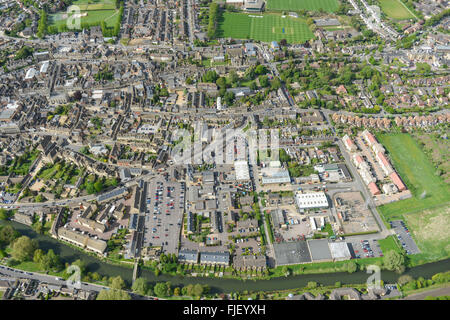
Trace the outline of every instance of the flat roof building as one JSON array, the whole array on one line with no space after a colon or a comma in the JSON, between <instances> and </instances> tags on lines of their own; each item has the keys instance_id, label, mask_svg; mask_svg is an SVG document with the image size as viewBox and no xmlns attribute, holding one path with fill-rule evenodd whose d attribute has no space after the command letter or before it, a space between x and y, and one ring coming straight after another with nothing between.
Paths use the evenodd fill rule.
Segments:
<instances>
[{"instance_id":1,"label":"flat roof building","mask_svg":"<svg viewBox=\"0 0 450 320\"><path fill-rule=\"evenodd\" d=\"M347 243L345 242L331 242L329 243L328 243L332 258L336 261L345 260L351 259L351 254Z\"/></svg>"},{"instance_id":2,"label":"flat roof building","mask_svg":"<svg viewBox=\"0 0 450 320\"><path fill-rule=\"evenodd\" d=\"M328 245L328 240L326 239L321 239L319 240L309 240L307 241L311 255L313 261L330 261L332 260L332 256Z\"/></svg>"},{"instance_id":3,"label":"flat roof building","mask_svg":"<svg viewBox=\"0 0 450 320\"><path fill-rule=\"evenodd\" d=\"M265 2L262 0L246 0L244 6L244 10L248 12L261 12L264 10Z\"/></svg>"},{"instance_id":4,"label":"flat roof building","mask_svg":"<svg viewBox=\"0 0 450 320\"><path fill-rule=\"evenodd\" d=\"M236 180L248 180L250 179L249 168L247 161L243 160L239 160L241 161L235 161L234 163L236 178Z\"/></svg>"},{"instance_id":5,"label":"flat roof building","mask_svg":"<svg viewBox=\"0 0 450 320\"><path fill-rule=\"evenodd\" d=\"M295 197L297 205L299 209L323 208L328 208L329 206L328 198L324 192L316 192L312 193L297 193Z\"/></svg>"}]
</instances>

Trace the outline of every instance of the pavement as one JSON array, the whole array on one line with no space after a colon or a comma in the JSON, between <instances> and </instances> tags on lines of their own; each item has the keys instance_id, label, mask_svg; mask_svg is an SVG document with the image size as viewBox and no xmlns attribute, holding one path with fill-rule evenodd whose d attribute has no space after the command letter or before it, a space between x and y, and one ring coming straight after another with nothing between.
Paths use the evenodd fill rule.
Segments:
<instances>
[{"instance_id":1,"label":"pavement","mask_svg":"<svg viewBox=\"0 0 450 320\"><path fill-rule=\"evenodd\" d=\"M403 221L399 220L396 220L391 222L392 229L394 230L400 243L401 243L403 247L408 254L416 254L421 252L419 248L417 246L414 240L410 234L410 233L406 231L407 229L402 224Z\"/></svg>"},{"instance_id":2,"label":"pavement","mask_svg":"<svg viewBox=\"0 0 450 320\"><path fill-rule=\"evenodd\" d=\"M423 300L428 296L438 297L441 296L450 296L450 284L449 286L442 288L434 289L419 293L410 295L402 299L403 300Z\"/></svg>"},{"instance_id":3,"label":"pavement","mask_svg":"<svg viewBox=\"0 0 450 320\"><path fill-rule=\"evenodd\" d=\"M145 214L144 242L144 246L162 246L163 253L177 253L183 215L184 199L185 195L180 182L167 182L162 177L149 182L149 186L147 196L147 210ZM167 187L172 188L169 196L168 194ZM161 190L156 197L157 189ZM173 209L171 205L173 202Z\"/></svg>"}]
</instances>

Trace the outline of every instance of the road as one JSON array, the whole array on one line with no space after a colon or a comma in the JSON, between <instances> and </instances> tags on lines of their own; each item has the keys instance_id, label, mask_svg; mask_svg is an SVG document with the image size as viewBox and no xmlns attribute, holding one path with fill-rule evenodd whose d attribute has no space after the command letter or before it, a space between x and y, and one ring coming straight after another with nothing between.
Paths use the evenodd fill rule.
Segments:
<instances>
[{"instance_id":1,"label":"road","mask_svg":"<svg viewBox=\"0 0 450 320\"><path fill-rule=\"evenodd\" d=\"M353 177L357 187L357 190L361 191L368 207L372 213L380 229L380 239L385 238L393 233L389 230L388 230L376 208L376 206L368 190L362 180L353 163L342 142L338 137L329 117L329 113L323 113L327 122L335 135L335 137L337 140L337 144Z\"/></svg>"},{"instance_id":2,"label":"road","mask_svg":"<svg viewBox=\"0 0 450 320\"><path fill-rule=\"evenodd\" d=\"M12 268L7 267L0 265L0 276L4 277L5 276L11 278L11 280L20 279L32 279L44 283L61 286L65 286L69 287L67 281L61 278L44 274L33 272L28 272ZM111 289L108 287L94 284L83 282L81 284L77 289L88 291L92 291L97 293L105 289ZM132 299L139 300L153 300L153 297L142 296L128 291Z\"/></svg>"},{"instance_id":3,"label":"road","mask_svg":"<svg viewBox=\"0 0 450 320\"><path fill-rule=\"evenodd\" d=\"M428 296L438 297L441 296L450 296L450 285L447 286L447 287L429 290L419 293L410 295L402 299L403 300L423 300Z\"/></svg>"}]
</instances>

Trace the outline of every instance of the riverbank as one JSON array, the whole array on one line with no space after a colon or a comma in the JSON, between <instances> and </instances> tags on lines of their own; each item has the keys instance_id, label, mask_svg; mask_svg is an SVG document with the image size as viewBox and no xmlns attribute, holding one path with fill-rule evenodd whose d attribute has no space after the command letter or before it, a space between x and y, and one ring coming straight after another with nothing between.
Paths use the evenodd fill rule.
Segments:
<instances>
[{"instance_id":1,"label":"riverbank","mask_svg":"<svg viewBox=\"0 0 450 320\"><path fill-rule=\"evenodd\" d=\"M151 271L142 268L139 276L144 278L151 283L164 282L170 281L173 286L185 286L191 284L197 284L208 285L211 289L211 293L225 293L251 291L271 291L304 288L309 282L313 281L325 286L329 286L334 285L338 280L343 286L348 285L361 284L365 283L369 275L361 270L353 273L343 272L318 273L310 274L299 274L286 277L273 277L269 279L251 279L243 280L226 278L208 277L190 277L175 275L170 275L162 274L157 276ZM21 233L38 241L39 247L45 250L53 249L55 252L64 262L71 263L79 259L85 263L88 272L96 272L103 276L114 277L120 275L130 287L132 280L132 269L124 266L107 263L95 257L89 255L81 251L70 247L65 244L47 236L37 234L34 230L24 225L19 224L15 222L0 222L3 224L10 224ZM408 274L414 277L430 277L439 272L448 271L450 268L450 259L427 264L416 267L407 270L404 274ZM381 271L381 279L386 283L395 283L400 275L396 273L387 271Z\"/></svg>"}]
</instances>

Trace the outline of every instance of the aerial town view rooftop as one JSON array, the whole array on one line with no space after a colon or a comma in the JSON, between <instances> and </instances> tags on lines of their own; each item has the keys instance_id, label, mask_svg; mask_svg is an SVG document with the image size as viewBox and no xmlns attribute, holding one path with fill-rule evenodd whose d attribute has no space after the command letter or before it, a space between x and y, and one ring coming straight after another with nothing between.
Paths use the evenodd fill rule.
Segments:
<instances>
[{"instance_id":1,"label":"aerial town view rooftop","mask_svg":"<svg viewBox=\"0 0 450 320\"><path fill-rule=\"evenodd\" d=\"M154 305L163 300L340 300L449 300L450 294L450 6L448 0L0 0L0 300L149 300ZM185 314L198 314L190 308Z\"/></svg>"}]
</instances>

